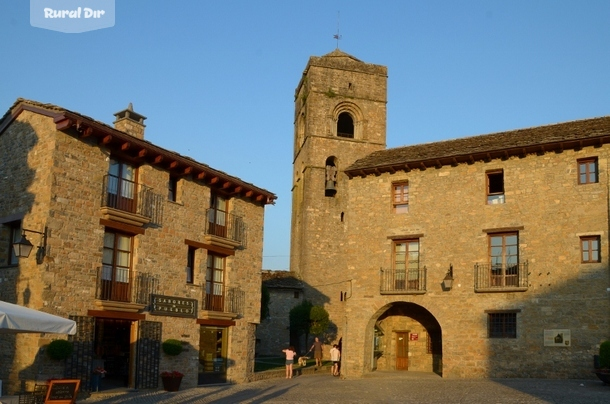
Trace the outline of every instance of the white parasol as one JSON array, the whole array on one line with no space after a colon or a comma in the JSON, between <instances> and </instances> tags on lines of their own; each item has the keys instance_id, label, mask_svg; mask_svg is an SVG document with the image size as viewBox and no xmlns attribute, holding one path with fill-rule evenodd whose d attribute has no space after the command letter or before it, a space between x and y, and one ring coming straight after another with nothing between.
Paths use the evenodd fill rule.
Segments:
<instances>
[{"instance_id":1,"label":"white parasol","mask_svg":"<svg viewBox=\"0 0 610 404\"><path fill-rule=\"evenodd\" d=\"M36 310L30 309L22 306L0 301L0 333L55 333L72 335L76 334L77 328L75 321Z\"/></svg>"}]
</instances>

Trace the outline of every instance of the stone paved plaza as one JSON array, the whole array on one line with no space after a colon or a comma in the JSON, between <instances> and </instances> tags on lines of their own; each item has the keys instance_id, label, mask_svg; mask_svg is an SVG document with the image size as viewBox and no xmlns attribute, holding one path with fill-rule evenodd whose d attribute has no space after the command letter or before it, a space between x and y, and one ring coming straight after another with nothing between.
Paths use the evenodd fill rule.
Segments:
<instances>
[{"instance_id":1,"label":"stone paved plaza","mask_svg":"<svg viewBox=\"0 0 610 404\"><path fill-rule=\"evenodd\" d=\"M399 372L375 372L361 379L352 379L344 380L324 374L318 375L305 375L288 380L284 379L269 379L246 384L215 386L189 389L175 393L161 391L147 392L128 392L110 397L99 394L78 402L83 404L96 403L103 404L194 403L463 403L467 404L486 403L525 403L530 404L545 403L568 404L610 404L610 385L604 385L600 380L496 379L444 379L429 373Z\"/></svg>"}]
</instances>

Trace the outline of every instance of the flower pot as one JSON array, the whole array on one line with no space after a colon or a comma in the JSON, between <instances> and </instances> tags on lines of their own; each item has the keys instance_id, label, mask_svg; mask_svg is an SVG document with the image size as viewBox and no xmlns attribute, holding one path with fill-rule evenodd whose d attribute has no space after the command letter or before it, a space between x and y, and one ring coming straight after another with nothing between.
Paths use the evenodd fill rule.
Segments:
<instances>
[{"instance_id":1,"label":"flower pot","mask_svg":"<svg viewBox=\"0 0 610 404\"><path fill-rule=\"evenodd\" d=\"M600 372L596 371L594 372L600 380L606 384L610 384L610 373L608 372Z\"/></svg>"},{"instance_id":2,"label":"flower pot","mask_svg":"<svg viewBox=\"0 0 610 404\"><path fill-rule=\"evenodd\" d=\"M164 390L171 392L173 392L178 391L181 383L182 377L162 377L163 387L164 385Z\"/></svg>"}]
</instances>

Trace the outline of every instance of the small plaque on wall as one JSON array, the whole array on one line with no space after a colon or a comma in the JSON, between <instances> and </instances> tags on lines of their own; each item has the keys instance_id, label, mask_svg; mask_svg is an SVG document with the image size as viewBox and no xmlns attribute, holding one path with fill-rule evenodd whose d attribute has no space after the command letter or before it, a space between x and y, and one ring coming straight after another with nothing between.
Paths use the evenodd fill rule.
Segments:
<instances>
[{"instance_id":1,"label":"small plaque on wall","mask_svg":"<svg viewBox=\"0 0 610 404\"><path fill-rule=\"evenodd\" d=\"M544 346L549 346L562 347L571 346L571 334L570 329L553 329L549 330L544 330Z\"/></svg>"},{"instance_id":2,"label":"small plaque on wall","mask_svg":"<svg viewBox=\"0 0 610 404\"><path fill-rule=\"evenodd\" d=\"M182 298L173 296L168 296L152 294L151 297L151 314L158 315L185 317L197 318L197 299Z\"/></svg>"}]
</instances>

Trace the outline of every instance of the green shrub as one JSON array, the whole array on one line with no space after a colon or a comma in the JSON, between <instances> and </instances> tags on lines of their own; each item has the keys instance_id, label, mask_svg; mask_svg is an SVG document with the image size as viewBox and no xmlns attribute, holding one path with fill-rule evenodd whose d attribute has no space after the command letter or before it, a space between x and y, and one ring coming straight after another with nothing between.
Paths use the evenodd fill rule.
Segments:
<instances>
[{"instance_id":1,"label":"green shrub","mask_svg":"<svg viewBox=\"0 0 610 404\"><path fill-rule=\"evenodd\" d=\"M71 355L73 350L73 346L71 342L64 340L59 339L57 340L53 340L48 346L46 350L47 354L51 359L56 360L62 360L67 358Z\"/></svg>"},{"instance_id":2,"label":"green shrub","mask_svg":"<svg viewBox=\"0 0 610 404\"><path fill-rule=\"evenodd\" d=\"M178 355L182 352L183 348L181 341L174 339L168 339L162 343L162 348L165 354L172 356L174 356Z\"/></svg>"},{"instance_id":3,"label":"green shrub","mask_svg":"<svg viewBox=\"0 0 610 404\"><path fill-rule=\"evenodd\" d=\"M600 345L599 354L599 364L601 368L610 368L610 340L604 342Z\"/></svg>"}]
</instances>

